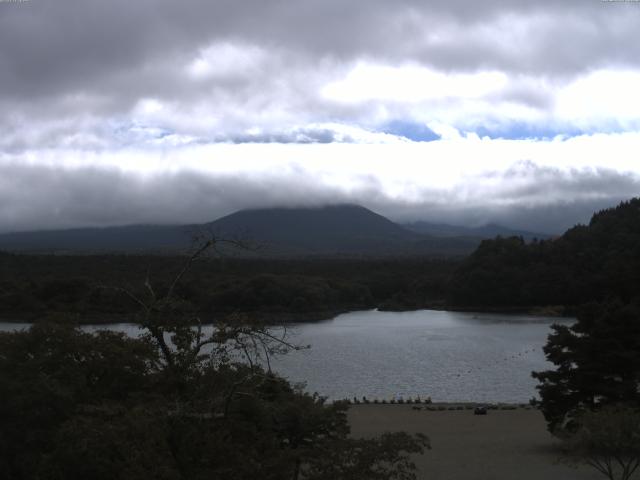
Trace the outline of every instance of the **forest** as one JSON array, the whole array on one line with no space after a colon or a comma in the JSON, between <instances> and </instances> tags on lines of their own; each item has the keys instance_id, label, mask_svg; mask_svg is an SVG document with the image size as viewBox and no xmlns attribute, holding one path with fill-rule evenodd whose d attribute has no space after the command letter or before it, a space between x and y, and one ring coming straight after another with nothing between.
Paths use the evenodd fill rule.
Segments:
<instances>
[{"instance_id":1,"label":"forest","mask_svg":"<svg viewBox=\"0 0 640 480\"><path fill-rule=\"evenodd\" d=\"M326 318L339 311L370 308L402 309L423 308L498 309L561 305L565 313L576 312L577 322L571 326L554 325L543 351L557 369L533 373L541 399L537 403L554 435L579 438L590 412L602 411L616 419L622 414L605 409L638 404L638 366L640 258L640 199L635 199L595 214L588 225L574 227L557 239L525 242L520 236L485 241L466 259L402 258L336 258L270 259L205 256L217 240L211 239L189 257L118 255L59 256L0 254L0 313L8 319L35 321L33 328L19 333L0 333L0 390L11 393L0 398L0 474L11 479L151 478L180 479L218 478L369 479L415 479L414 456L431 447L428 437L394 433L368 439L351 439L343 401L329 404L282 379L270 369L269 357L304 347L272 334L269 323ZM86 333L77 324L111 321L137 321L144 333L139 339L113 332ZM216 328L207 337L197 325L214 321ZM632 456L627 470L633 473L636 456Z\"/></svg>"},{"instance_id":2,"label":"forest","mask_svg":"<svg viewBox=\"0 0 640 480\"><path fill-rule=\"evenodd\" d=\"M194 265L191 274L180 286L180 293L200 315L211 317L241 311L281 321L303 321L329 318L339 312L375 308L390 310L433 308L528 311L554 306L554 313L573 314L578 306L589 302L616 299L629 303L640 291L640 200L636 198L612 208L595 213L588 225L577 225L558 238L526 241L521 237L500 237L482 242L475 252L465 258L400 257L396 258L354 257L263 258L209 257ZM122 292L122 288L139 289L147 280L161 290L184 259L180 256L144 255L34 255L0 253L0 314L4 319L36 321L61 314L77 316L79 322L102 323L136 313L137 305Z\"/></svg>"},{"instance_id":3,"label":"forest","mask_svg":"<svg viewBox=\"0 0 640 480\"><path fill-rule=\"evenodd\" d=\"M264 259L211 257L194 264L190 274L179 287L180 293L202 316L213 317L239 311L287 320L309 320L330 317L340 311L377 308L390 309L412 309L439 305L445 300L447 280L457 264L456 260L422 258L368 259L315 258L305 259ZM97 255L77 256L25 255L0 253L0 315L6 319L37 321L56 315L76 315L80 322L100 323L135 314L138 307L120 288L140 289L147 278L158 290L166 286L185 258L179 256Z\"/></svg>"},{"instance_id":4,"label":"forest","mask_svg":"<svg viewBox=\"0 0 640 480\"><path fill-rule=\"evenodd\" d=\"M640 198L634 198L615 207L595 213L588 225L577 225L558 238L527 243L520 237L500 238L483 241L475 252L463 261L455 271L448 285L448 301L454 305L471 305L480 307L561 305L571 309L589 302L599 302L616 299L626 303L640 296Z\"/></svg>"}]
</instances>

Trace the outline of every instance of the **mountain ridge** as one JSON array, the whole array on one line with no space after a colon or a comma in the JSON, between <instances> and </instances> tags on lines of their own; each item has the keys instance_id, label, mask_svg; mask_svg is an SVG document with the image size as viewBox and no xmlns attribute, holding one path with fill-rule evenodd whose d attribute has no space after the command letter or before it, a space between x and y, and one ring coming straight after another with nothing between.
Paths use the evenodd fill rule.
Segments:
<instances>
[{"instance_id":1,"label":"mountain ridge","mask_svg":"<svg viewBox=\"0 0 640 480\"><path fill-rule=\"evenodd\" d=\"M550 234L525 230L509 228L495 223L489 223L476 227L468 227L444 223L423 221L415 221L417 222L404 223L403 226L408 229L416 232L439 237L451 237L460 236L479 237L484 239L499 236L506 237L510 237L514 236L521 237L528 241L535 239L549 239L555 235Z\"/></svg>"},{"instance_id":2,"label":"mountain ridge","mask_svg":"<svg viewBox=\"0 0 640 480\"><path fill-rule=\"evenodd\" d=\"M340 204L317 207L282 207L241 210L204 224L172 225L135 225L8 233L0 235L0 250L25 252L84 253L90 252L171 253L188 250L192 245L194 236L201 232L213 233L222 238L241 238L261 246L260 255L399 255L463 255L472 252L484 237L464 235L446 237L414 231L362 206L353 204Z\"/></svg>"}]
</instances>

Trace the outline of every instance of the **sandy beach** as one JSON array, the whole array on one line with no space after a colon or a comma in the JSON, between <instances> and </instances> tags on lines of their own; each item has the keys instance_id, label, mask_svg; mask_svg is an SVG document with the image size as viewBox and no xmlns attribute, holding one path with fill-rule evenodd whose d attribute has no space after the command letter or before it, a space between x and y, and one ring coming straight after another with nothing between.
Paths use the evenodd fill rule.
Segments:
<instances>
[{"instance_id":1,"label":"sandy beach","mask_svg":"<svg viewBox=\"0 0 640 480\"><path fill-rule=\"evenodd\" d=\"M411 405L352 405L348 414L353 436L367 437L393 431L422 432L431 438L432 449L415 459L419 470L418 479L441 480L594 480L603 478L598 472L586 466L574 467L561 462L555 439L546 431L543 415L536 409L490 410L486 416L474 415L472 410L436 411L414 410Z\"/></svg>"}]
</instances>

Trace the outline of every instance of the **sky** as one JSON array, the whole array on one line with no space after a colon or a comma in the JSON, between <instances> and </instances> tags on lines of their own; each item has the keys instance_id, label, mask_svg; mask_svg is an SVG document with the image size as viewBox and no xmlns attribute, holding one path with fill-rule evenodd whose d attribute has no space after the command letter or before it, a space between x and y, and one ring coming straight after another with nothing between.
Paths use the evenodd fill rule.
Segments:
<instances>
[{"instance_id":1,"label":"sky","mask_svg":"<svg viewBox=\"0 0 640 480\"><path fill-rule=\"evenodd\" d=\"M546 233L560 233L575 224L587 222L593 212L640 194L640 1L562 0L183 0L179 1L151 0L0 0L0 232L105 225L206 222L243 208L358 203L399 222L422 220L476 226L491 222Z\"/></svg>"}]
</instances>

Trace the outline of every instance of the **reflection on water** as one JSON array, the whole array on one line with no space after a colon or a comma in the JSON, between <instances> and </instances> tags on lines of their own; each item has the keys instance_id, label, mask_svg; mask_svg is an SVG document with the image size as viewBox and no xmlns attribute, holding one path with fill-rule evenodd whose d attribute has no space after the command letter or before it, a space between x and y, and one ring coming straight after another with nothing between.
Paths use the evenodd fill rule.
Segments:
<instances>
[{"instance_id":1,"label":"reflection on water","mask_svg":"<svg viewBox=\"0 0 640 480\"><path fill-rule=\"evenodd\" d=\"M299 345L311 344L311 349L293 352L272 361L273 368L294 382L306 382L308 391L316 391L331 398L360 397L389 399L395 395L430 397L435 401L524 402L537 394L529 372L548 368L542 349L552 323L571 323L572 320L530 316L421 310L412 312L384 312L372 311L348 313L324 322L295 325L290 331L292 340ZM133 337L141 332L136 325L114 324L107 326L89 326L84 328L91 331L104 328L125 332ZM27 328L28 324L0 324L0 330Z\"/></svg>"}]
</instances>

